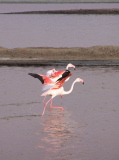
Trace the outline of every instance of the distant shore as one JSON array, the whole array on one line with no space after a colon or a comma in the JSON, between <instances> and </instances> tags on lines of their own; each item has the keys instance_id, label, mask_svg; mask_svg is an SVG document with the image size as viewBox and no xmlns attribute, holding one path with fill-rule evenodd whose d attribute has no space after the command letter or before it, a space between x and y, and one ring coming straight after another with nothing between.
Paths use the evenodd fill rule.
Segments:
<instances>
[{"instance_id":1,"label":"distant shore","mask_svg":"<svg viewBox=\"0 0 119 160\"><path fill-rule=\"evenodd\" d=\"M16 12L2 13L5 14L119 14L119 9L74 9L70 10L54 10L40 11L28 11L20 12Z\"/></svg>"},{"instance_id":2,"label":"distant shore","mask_svg":"<svg viewBox=\"0 0 119 160\"><path fill-rule=\"evenodd\" d=\"M66 0L58 0L60 1L52 0L50 1L46 0L42 0L36 1L38 0L34 1L35 0L32 1L28 0L30 1L23 0L25 1L17 0L18 1L12 0L3 0L1 1L0 2L1 3L24 3L22 4L27 3L119 3L117 0L107 1L109 0L99 1L101 0L95 1L91 0L87 1L83 0L85 1L82 1L78 0L80 1L74 0L70 1Z\"/></svg>"},{"instance_id":3,"label":"distant shore","mask_svg":"<svg viewBox=\"0 0 119 160\"><path fill-rule=\"evenodd\" d=\"M107 1L109 0L99 1L101 0L95 1L91 0L87 1L83 0L85 1L78 0L80 1L74 0L70 1L66 0L58 0L60 1L52 0L50 1L46 0L42 0L36 1L38 0L34 1L35 0L32 1L28 0L30 1L24 0L25 1L17 0L18 1L14 0L1 0L0 3L24 3L22 4L27 3L119 3L117 0Z\"/></svg>"},{"instance_id":4,"label":"distant shore","mask_svg":"<svg viewBox=\"0 0 119 160\"><path fill-rule=\"evenodd\" d=\"M109 65L109 62L113 62L113 64L119 65L119 46L95 46L93 47L89 47L85 48L81 47L65 48L60 48L42 47L38 47L20 48L9 49L1 47L0 48L0 65L38 65L40 61L40 63L41 65L46 64L50 65L51 63L52 62L59 63L67 61L81 61L85 63L85 65L87 61L94 62L99 61L104 63L104 65L107 60Z\"/></svg>"}]
</instances>

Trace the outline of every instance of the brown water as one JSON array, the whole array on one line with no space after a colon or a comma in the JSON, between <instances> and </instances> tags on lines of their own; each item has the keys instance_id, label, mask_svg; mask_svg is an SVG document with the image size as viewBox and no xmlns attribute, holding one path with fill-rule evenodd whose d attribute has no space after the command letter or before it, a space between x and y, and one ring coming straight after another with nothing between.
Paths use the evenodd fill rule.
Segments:
<instances>
[{"instance_id":1,"label":"brown water","mask_svg":"<svg viewBox=\"0 0 119 160\"><path fill-rule=\"evenodd\" d=\"M54 105L58 105L64 107L65 111L64 112L59 109L50 109L47 107L44 117L40 116L43 110L41 93L41 84L38 80L31 77L27 74L30 72L43 74L52 67L30 67L26 68L20 67L0 67L0 138L0 160L38 160L40 159L49 160L101 160L105 159L112 160L119 160L119 87L119 68L83 67L77 67L76 71L72 71L73 74L69 81L65 85L65 90L68 90L71 84L76 77L80 77L84 79L85 83L84 85L77 83L75 84L73 92L69 95L62 97L64 98L57 97L53 100ZM57 65L56 70L61 70L65 67L58 67Z\"/></svg>"}]
</instances>

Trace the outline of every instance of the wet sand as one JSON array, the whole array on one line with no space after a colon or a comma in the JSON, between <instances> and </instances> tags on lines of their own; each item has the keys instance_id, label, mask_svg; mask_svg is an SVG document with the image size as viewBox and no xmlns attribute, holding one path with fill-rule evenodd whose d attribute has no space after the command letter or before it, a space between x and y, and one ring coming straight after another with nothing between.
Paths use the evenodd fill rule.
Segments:
<instances>
[{"instance_id":1,"label":"wet sand","mask_svg":"<svg viewBox=\"0 0 119 160\"><path fill-rule=\"evenodd\" d=\"M77 64L78 65L82 63L82 65L90 64L91 66L91 63L95 65L107 65L111 64L115 65L119 65L119 46L95 46L93 47L89 47L85 48L81 47L69 48L55 48L43 47L39 47L19 48L9 49L1 47L0 48L0 65L49 65L53 63L54 64L59 64L57 63L63 64L67 62L65 61L71 61Z\"/></svg>"},{"instance_id":2,"label":"wet sand","mask_svg":"<svg viewBox=\"0 0 119 160\"><path fill-rule=\"evenodd\" d=\"M54 106L61 106L66 110L62 111L59 109L50 109L48 105L46 109L45 116L41 116L43 110L42 97L40 96L42 93L42 87L40 82L27 74L30 72L44 74L47 70L53 68L50 66L44 67L12 67L2 66L0 69L0 90L0 160L37 160L41 159L46 160L108 160L119 160L119 96L119 87L118 83L119 79L119 67L77 67L75 71L71 69L73 74L69 81L65 83L65 90L69 89L71 84L77 76L84 79L85 83L84 85L77 83L75 85L72 93L62 98L58 97L54 98L53 102ZM66 66L55 66L56 70L63 70Z\"/></svg>"}]
</instances>

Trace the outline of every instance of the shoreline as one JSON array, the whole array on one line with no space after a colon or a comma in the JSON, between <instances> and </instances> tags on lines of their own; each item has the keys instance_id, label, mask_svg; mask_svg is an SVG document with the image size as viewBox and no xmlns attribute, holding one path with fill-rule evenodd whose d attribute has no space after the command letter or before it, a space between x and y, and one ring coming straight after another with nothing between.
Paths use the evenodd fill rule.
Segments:
<instances>
[{"instance_id":1,"label":"shoreline","mask_svg":"<svg viewBox=\"0 0 119 160\"><path fill-rule=\"evenodd\" d=\"M119 14L119 9L73 9L71 10L53 10L39 11L29 11L19 12L15 12L1 13L2 14L100 14L98 15L103 14Z\"/></svg>"},{"instance_id":2,"label":"shoreline","mask_svg":"<svg viewBox=\"0 0 119 160\"><path fill-rule=\"evenodd\" d=\"M37 67L42 66L64 66L69 63L71 63L75 65L75 66L86 67L119 67L119 61L111 60L83 60L67 61L63 60L65 61L54 61L48 60L50 61L41 60L43 61L39 60L26 60L20 59L22 60L15 59L11 59L13 60L0 60L0 66L6 66L13 67L11 66L27 67L33 66Z\"/></svg>"},{"instance_id":3,"label":"shoreline","mask_svg":"<svg viewBox=\"0 0 119 160\"><path fill-rule=\"evenodd\" d=\"M21 0L17 1L14 1L10 0L12 1L4 0L6 1L0 1L0 3L24 3L22 4L28 3L32 3L30 4L37 3L42 3L40 4L44 3L42 4L50 3L48 4L52 3L50 4L55 3L55 4L60 3L119 3L118 1L112 1L114 0L111 1L107 1L109 0L105 1L98 1L100 0L96 1L83 1L85 2L79 1L64 1L66 0L60 1L49 1L51 2L47 1L24 1L26 0L22 1Z\"/></svg>"},{"instance_id":4,"label":"shoreline","mask_svg":"<svg viewBox=\"0 0 119 160\"><path fill-rule=\"evenodd\" d=\"M93 47L82 47L62 48L42 47L37 47L19 48L9 49L1 47L0 48L0 66L4 65L13 66L29 66L33 65L37 66L53 65L63 65L67 63L67 62L71 62L74 64L82 66L107 66L119 66L119 46L95 46Z\"/></svg>"}]
</instances>

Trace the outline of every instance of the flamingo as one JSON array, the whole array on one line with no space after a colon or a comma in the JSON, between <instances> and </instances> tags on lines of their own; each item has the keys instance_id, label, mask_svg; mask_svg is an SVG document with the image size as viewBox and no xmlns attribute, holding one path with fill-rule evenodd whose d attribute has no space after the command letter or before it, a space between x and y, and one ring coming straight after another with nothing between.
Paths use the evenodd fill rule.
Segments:
<instances>
[{"instance_id":1,"label":"flamingo","mask_svg":"<svg viewBox=\"0 0 119 160\"><path fill-rule=\"evenodd\" d=\"M84 80L80 78L75 78L77 79L73 82L69 91L65 91L63 87L63 85L67 78L68 78L72 75L70 71L68 70L66 70L62 75L62 77L58 79L58 80L54 83L52 80L50 84L51 84L49 89L42 94L41 96L45 96L46 97L48 95L52 97L44 104L44 108L42 114L43 115L44 115L46 107L50 101L50 108L59 108L63 110L65 109L61 107L53 107L52 104L53 98L59 95L63 95L70 94L72 91L75 83L78 82L82 82L80 83L84 84ZM45 81L44 77L40 76L42 75L39 75L31 73L28 74L36 78L38 78L43 84ZM49 79L47 76L47 80Z\"/></svg>"},{"instance_id":2,"label":"flamingo","mask_svg":"<svg viewBox=\"0 0 119 160\"><path fill-rule=\"evenodd\" d=\"M38 78L42 79L40 78L41 76L44 82L42 83L43 85L43 90L46 90L50 88L48 87L52 84L55 84L52 82L56 82L62 75L65 71L65 70L63 71L56 71L54 68L49 70L46 72L46 75L36 74L35 75L31 73L30 75L34 77L35 78L36 78L40 79ZM67 70L69 69L67 68L75 68L73 69L77 68L72 64L70 62L66 67L66 71ZM43 104L46 98L46 96L45 96L42 102ZM64 96L60 95L61 98L64 98L62 97ZM68 77L66 81L68 81L69 78Z\"/></svg>"},{"instance_id":3,"label":"flamingo","mask_svg":"<svg viewBox=\"0 0 119 160\"><path fill-rule=\"evenodd\" d=\"M54 82L56 82L62 75L65 71L65 70L59 71L54 70L56 69L52 69L46 72L46 76L50 77L50 79ZM72 64L70 63L66 66L66 70L67 70L70 68L73 68L75 71L76 67ZM46 97L46 95L43 100L44 103ZM68 78L65 80L67 81L70 79ZM62 97L64 96L60 95L61 98L64 98Z\"/></svg>"}]
</instances>

